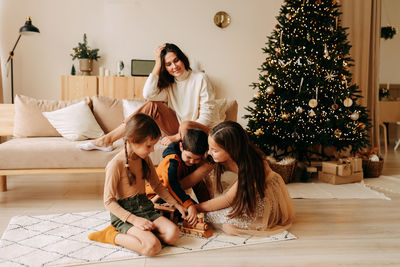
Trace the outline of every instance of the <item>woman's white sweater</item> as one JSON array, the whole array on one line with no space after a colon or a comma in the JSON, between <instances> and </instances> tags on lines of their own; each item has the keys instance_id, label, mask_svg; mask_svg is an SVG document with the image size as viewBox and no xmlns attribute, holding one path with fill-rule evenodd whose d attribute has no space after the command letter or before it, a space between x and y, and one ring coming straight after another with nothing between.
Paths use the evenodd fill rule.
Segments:
<instances>
[{"instance_id":1,"label":"woman's white sweater","mask_svg":"<svg viewBox=\"0 0 400 267\"><path fill-rule=\"evenodd\" d=\"M213 126L219 122L219 118L218 111L216 111L215 95L214 90L206 75L201 72L185 71L179 78L175 78L175 82L167 88L164 89L160 92L157 86L159 77L156 75L150 74L144 86L143 93L143 97L148 100L157 101L163 101L168 103L169 108L175 111L179 123L189 120L198 122L209 127Z\"/></svg>"}]
</instances>

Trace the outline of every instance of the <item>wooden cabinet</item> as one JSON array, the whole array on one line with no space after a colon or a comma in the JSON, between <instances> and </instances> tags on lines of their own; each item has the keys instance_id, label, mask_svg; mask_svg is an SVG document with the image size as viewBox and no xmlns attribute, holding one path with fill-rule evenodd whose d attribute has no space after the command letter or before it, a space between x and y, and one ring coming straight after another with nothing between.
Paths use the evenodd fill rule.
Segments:
<instances>
[{"instance_id":1,"label":"wooden cabinet","mask_svg":"<svg viewBox=\"0 0 400 267\"><path fill-rule=\"evenodd\" d=\"M62 90L61 95L62 100L68 100L80 98L87 96L93 96L98 94L97 85L97 76L62 76L61 81L61 86Z\"/></svg>"},{"instance_id":2,"label":"wooden cabinet","mask_svg":"<svg viewBox=\"0 0 400 267\"><path fill-rule=\"evenodd\" d=\"M129 76L125 77L111 76L62 76L62 100L68 100L80 98L87 96L100 95L115 98L142 98L142 90L147 77L143 77Z\"/></svg>"}]
</instances>

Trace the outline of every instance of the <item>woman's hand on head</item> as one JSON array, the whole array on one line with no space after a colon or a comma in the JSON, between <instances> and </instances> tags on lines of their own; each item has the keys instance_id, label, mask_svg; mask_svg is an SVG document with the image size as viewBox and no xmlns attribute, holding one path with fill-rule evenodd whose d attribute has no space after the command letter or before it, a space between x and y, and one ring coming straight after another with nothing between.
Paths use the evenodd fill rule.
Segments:
<instances>
[{"instance_id":1,"label":"woman's hand on head","mask_svg":"<svg viewBox=\"0 0 400 267\"><path fill-rule=\"evenodd\" d=\"M165 47L165 43L164 45L158 46L154 51L155 64L153 68L152 73L154 75L160 75L161 65L161 52Z\"/></svg>"},{"instance_id":2,"label":"woman's hand on head","mask_svg":"<svg viewBox=\"0 0 400 267\"><path fill-rule=\"evenodd\" d=\"M162 45L159 46L158 45L154 51L154 57L156 61L156 62L161 63L161 51L165 48L165 44Z\"/></svg>"}]
</instances>

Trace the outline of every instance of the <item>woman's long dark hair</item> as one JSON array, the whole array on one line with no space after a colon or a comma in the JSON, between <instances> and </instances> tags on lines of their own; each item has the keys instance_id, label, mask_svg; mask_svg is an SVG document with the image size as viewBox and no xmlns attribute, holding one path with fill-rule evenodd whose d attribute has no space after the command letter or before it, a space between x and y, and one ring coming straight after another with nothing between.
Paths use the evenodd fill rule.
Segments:
<instances>
[{"instance_id":1,"label":"woman's long dark hair","mask_svg":"<svg viewBox=\"0 0 400 267\"><path fill-rule=\"evenodd\" d=\"M161 60L161 66L158 84L157 87L161 90L168 87L170 85L174 82L174 76L168 73L168 72L165 67L165 55L169 52L175 53L178 59L182 61L184 64L186 70L191 70L189 60L186 55L182 52L180 48L174 44L168 43L166 43L164 48L161 52L160 56Z\"/></svg>"},{"instance_id":2,"label":"woman's long dark hair","mask_svg":"<svg viewBox=\"0 0 400 267\"><path fill-rule=\"evenodd\" d=\"M149 137L151 141L158 138L162 135L160 129L152 117L142 113L137 113L129 119L125 127L125 144L126 170L130 185L137 180L135 174L130 171L129 165L129 161L127 147L127 141L134 143L144 143ZM149 179L150 169L146 161L142 158L142 170L144 179Z\"/></svg>"},{"instance_id":3,"label":"woman's long dark hair","mask_svg":"<svg viewBox=\"0 0 400 267\"><path fill-rule=\"evenodd\" d=\"M263 199L265 195L266 181L266 172L265 167L264 154L250 142L246 133L240 124L232 121L226 121L219 124L213 128L210 134L214 141L229 154L231 158L238 166L238 187L237 192L232 204L232 212L228 215L232 218L243 214L243 212L250 216L254 216L256 211L257 199L257 194ZM224 170L221 164L219 162L217 169L217 188L222 188L221 183L221 175Z\"/></svg>"}]
</instances>

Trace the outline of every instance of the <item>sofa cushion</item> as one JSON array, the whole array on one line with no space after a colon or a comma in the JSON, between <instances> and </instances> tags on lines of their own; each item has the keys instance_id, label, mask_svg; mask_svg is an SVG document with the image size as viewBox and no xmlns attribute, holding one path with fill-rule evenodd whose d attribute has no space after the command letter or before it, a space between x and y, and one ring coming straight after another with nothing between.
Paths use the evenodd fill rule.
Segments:
<instances>
[{"instance_id":1,"label":"sofa cushion","mask_svg":"<svg viewBox=\"0 0 400 267\"><path fill-rule=\"evenodd\" d=\"M74 141L99 138L105 134L97 122L91 110L86 102L82 101L64 108L49 112L43 112L43 114L48 120L55 129L65 138L71 141Z\"/></svg>"},{"instance_id":2,"label":"sofa cushion","mask_svg":"<svg viewBox=\"0 0 400 267\"><path fill-rule=\"evenodd\" d=\"M57 131L49 122L43 115L42 112L47 112L56 110L84 100L89 104L91 99L88 97L81 99L67 101L47 100L39 100L29 97L21 95L17 95L15 99L15 106L14 129L14 136L19 137L30 137L53 136L61 136Z\"/></svg>"},{"instance_id":3,"label":"sofa cushion","mask_svg":"<svg viewBox=\"0 0 400 267\"><path fill-rule=\"evenodd\" d=\"M93 113L97 121L105 133L107 133L114 129L118 126L123 122L123 108L121 99L117 99L103 96L92 96L93 108Z\"/></svg>"},{"instance_id":4,"label":"sofa cushion","mask_svg":"<svg viewBox=\"0 0 400 267\"><path fill-rule=\"evenodd\" d=\"M124 119L128 118L128 117L139 109L145 102L145 100L141 99L123 99L122 98Z\"/></svg>"},{"instance_id":5,"label":"sofa cushion","mask_svg":"<svg viewBox=\"0 0 400 267\"><path fill-rule=\"evenodd\" d=\"M62 137L33 137L31 138L15 138L1 144L0 147L0 155L8 155L0 160L0 169L29 169L52 168L96 168L105 167L108 162L119 152L122 147L122 142L120 141L116 142L116 148L111 152L95 151L85 151L78 148L77 144L83 141L69 141Z\"/></svg>"},{"instance_id":6,"label":"sofa cushion","mask_svg":"<svg viewBox=\"0 0 400 267\"><path fill-rule=\"evenodd\" d=\"M217 99L215 100L216 106L216 108L218 111L216 115L219 118L216 118L216 121L224 121L226 117L227 101L225 98L223 99Z\"/></svg>"},{"instance_id":7,"label":"sofa cushion","mask_svg":"<svg viewBox=\"0 0 400 267\"><path fill-rule=\"evenodd\" d=\"M122 138L114 143L115 150L109 152L105 152L97 150L87 151L77 148L77 144L88 141L69 141L62 137L33 137L31 138L14 138L4 143L0 144L0 155L7 155L7 157L2 157L0 164L0 169L22 169L65 168L103 168L123 147L123 143ZM162 145L158 142L155 146L155 151L150 153L150 157L155 165L159 164L162 158L162 153L166 146Z\"/></svg>"},{"instance_id":8,"label":"sofa cushion","mask_svg":"<svg viewBox=\"0 0 400 267\"><path fill-rule=\"evenodd\" d=\"M236 100L228 100L226 104L226 108L225 115L226 113L225 120L226 121L237 121L238 108L238 104Z\"/></svg>"}]
</instances>

